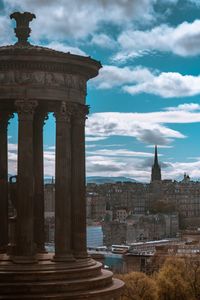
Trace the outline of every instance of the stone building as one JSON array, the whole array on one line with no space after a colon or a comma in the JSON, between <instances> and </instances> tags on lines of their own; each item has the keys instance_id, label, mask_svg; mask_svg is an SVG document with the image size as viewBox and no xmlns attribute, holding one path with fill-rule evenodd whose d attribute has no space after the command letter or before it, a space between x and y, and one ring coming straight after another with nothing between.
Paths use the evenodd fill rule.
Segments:
<instances>
[{"instance_id":1,"label":"stone building","mask_svg":"<svg viewBox=\"0 0 200 300\"><path fill-rule=\"evenodd\" d=\"M148 185L140 183L124 182L120 182L116 183L107 183L99 185L97 184L87 184L87 208L90 215L90 219L94 220L98 217L99 220L103 220L105 215L106 209L108 206L115 209L119 208L119 211L123 206L127 211L135 213L144 213L147 209L146 205L148 204L148 198L147 187ZM94 205L96 206L94 210Z\"/></svg>"},{"instance_id":2,"label":"stone building","mask_svg":"<svg viewBox=\"0 0 200 300\"><path fill-rule=\"evenodd\" d=\"M103 241L106 246L110 246L113 244L130 244L139 241L143 241L158 240L166 238L171 238L176 237L179 229L179 221L178 214L174 213L175 214L166 214L144 215L130 215L124 220L106 220L102 223L103 235Z\"/></svg>"},{"instance_id":3,"label":"stone building","mask_svg":"<svg viewBox=\"0 0 200 300\"><path fill-rule=\"evenodd\" d=\"M139 239L140 234L145 239L150 239L174 236L178 233L179 229L195 227L200 227L200 182L191 181L189 176L184 173L184 178L180 182L169 180L161 180L161 171L158 160L157 148L156 146L154 162L152 169L157 170L157 178L152 174L150 183L123 182L99 184L91 183L87 185L87 220L88 224L104 221L104 235L108 235L107 239L116 241L112 243L119 243L128 242ZM45 193L51 203L52 201L52 196L50 191ZM108 225L108 222L111 222L112 226ZM126 226L121 223L127 222ZM156 230L153 229L154 222ZM148 226L152 230L147 230Z\"/></svg>"},{"instance_id":4,"label":"stone building","mask_svg":"<svg viewBox=\"0 0 200 300\"><path fill-rule=\"evenodd\" d=\"M99 201L94 214L91 208L91 201L87 202L88 211L90 211L90 219L95 219L97 214L99 219L104 219L106 206L109 207L110 214L114 215L118 211L125 208L128 214L155 214L159 213L166 214L177 213L179 214L180 228L195 227L200 227L200 182L191 181L188 175L184 174L184 178L179 182L170 180L161 180L161 169L158 160L157 147L155 147L155 153L154 162L152 167L151 182L149 183L118 182L114 184L109 183L100 185L94 184L90 184L87 188L92 196L92 192Z\"/></svg>"},{"instance_id":5,"label":"stone building","mask_svg":"<svg viewBox=\"0 0 200 300\"><path fill-rule=\"evenodd\" d=\"M87 191L86 195L87 201L87 223L89 224L92 222L98 222L102 221L106 211L106 204L104 195L103 195L97 191L99 190L92 184L93 185L89 184L87 186Z\"/></svg>"}]
</instances>

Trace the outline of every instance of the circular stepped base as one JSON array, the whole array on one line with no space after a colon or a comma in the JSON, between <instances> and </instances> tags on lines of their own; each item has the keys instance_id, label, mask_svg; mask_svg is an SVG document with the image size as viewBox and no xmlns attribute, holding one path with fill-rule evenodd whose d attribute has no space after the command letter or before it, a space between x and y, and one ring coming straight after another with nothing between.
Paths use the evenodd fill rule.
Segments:
<instances>
[{"instance_id":1,"label":"circular stepped base","mask_svg":"<svg viewBox=\"0 0 200 300\"><path fill-rule=\"evenodd\" d=\"M68 300L72 299L77 300L82 299L95 300L109 300L116 299L120 296L123 285L121 281L112 278L112 273L109 271L101 269L101 264L90 258L77 260L74 262L66 263L56 262L52 261L52 254L40 254L38 257L38 263L34 264L14 264L7 255L0 255L0 299L4 300L13 299L18 300L25 299L29 300L34 299L51 299Z\"/></svg>"}]
</instances>

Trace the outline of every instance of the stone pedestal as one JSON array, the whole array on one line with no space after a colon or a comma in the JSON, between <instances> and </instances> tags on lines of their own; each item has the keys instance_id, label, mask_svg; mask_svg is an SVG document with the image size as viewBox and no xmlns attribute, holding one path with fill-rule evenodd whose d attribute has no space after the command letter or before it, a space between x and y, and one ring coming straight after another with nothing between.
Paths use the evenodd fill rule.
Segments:
<instances>
[{"instance_id":1,"label":"stone pedestal","mask_svg":"<svg viewBox=\"0 0 200 300\"><path fill-rule=\"evenodd\" d=\"M41 300L51 299L56 300L85 300L119 300L121 291L123 284L120 280L112 279L112 272L101 269L101 264L91 259L83 260L79 260L75 262L67 263L55 262L52 255L48 254L43 254L37 255L38 264L28 265L20 265L12 264L8 256L4 254L0 255L0 260L5 266L7 263L7 271L0 263L0 300L8 300L12 299L19 300L23 299L30 300L36 299Z\"/></svg>"}]
</instances>

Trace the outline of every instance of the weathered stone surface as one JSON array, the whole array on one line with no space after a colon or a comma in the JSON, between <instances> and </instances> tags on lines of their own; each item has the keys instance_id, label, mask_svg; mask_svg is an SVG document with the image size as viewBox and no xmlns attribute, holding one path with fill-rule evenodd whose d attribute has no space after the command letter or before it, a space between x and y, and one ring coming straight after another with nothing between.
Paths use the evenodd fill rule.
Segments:
<instances>
[{"instance_id":1,"label":"weathered stone surface","mask_svg":"<svg viewBox=\"0 0 200 300\"><path fill-rule=\"evenodd\" d=\"M92 300L105 299L118 299L120 294L119 291L123 285L122 281L112 280L112 273L109 271L101 270L101 264L91 259L79 260L69 263L57 263L52 261L52 257L49 253L37 256L38 264L26 265L13 265L6 255L1 255L0 258L1 263L0 268L0 299L28 299L61 299L65 300L70 299L88 299Z\"/></svg>"}]
</instances>

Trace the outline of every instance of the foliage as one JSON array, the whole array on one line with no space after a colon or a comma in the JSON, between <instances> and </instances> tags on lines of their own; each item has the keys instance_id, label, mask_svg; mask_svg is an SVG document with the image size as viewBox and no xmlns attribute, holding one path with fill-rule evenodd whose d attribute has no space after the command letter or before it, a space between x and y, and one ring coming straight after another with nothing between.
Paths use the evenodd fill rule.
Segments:
<instances>
[{"instance_id":1,"label":"foliage","mask_svg":"<svg viewBox=\"0 0 200 300\"><path fill-rule=\"evenodd\" d=\"M150 277L143 273L139 272L132 272L127 274L121 275L116 276L125 282L125 286L122 297L122 300L190 300L200 300L200 256L195 255L193 256L178 257L176 256L168 257L165 261L159 272Z\"/></svg>"},{"instance_id":2,"label":"foliage","mask_svg":"<svg viewBox=\"0 0 200 300\"><path fill-rule=\"evenodd\" d=\"M192 293L195 298L196 299L200 299L200 256L199 259L195 259L197 258L190 256L192 257L186 257L184 258L185 264L185 271L187 275L187 279L191 289Z\"/></svg>"},{"instance_id":3,"label":"foliage","mask_svg":"<svg viewBox=\"0 0 200 300\"><path fill-rule=\"evenodd\" d=\"M139 272L132 272L127 274L118 276L118 278L119 278L125 282L125 285L122 296L122 300L154 300L158 299L157 296L157 289L155 281L143 273Z\"/></svg>"},{"instance_id":4,"label":"foliage","mask_svg":"<svg viewBox=\"0 0 200 300\"><path fill-rule=\"evenodd\" d=\"M189 270L187 266L185 258L169 257L165 262L163 266L160 270L157 276L158 295L160 300L177 300L175 299L184 300L194 300L200 298L196 298L192 284L194 283L194 279L193 275ZM188 262L189 264L189 259ZM191 270L191 265L190 268Z\"/></svg>"}]
</instances>

